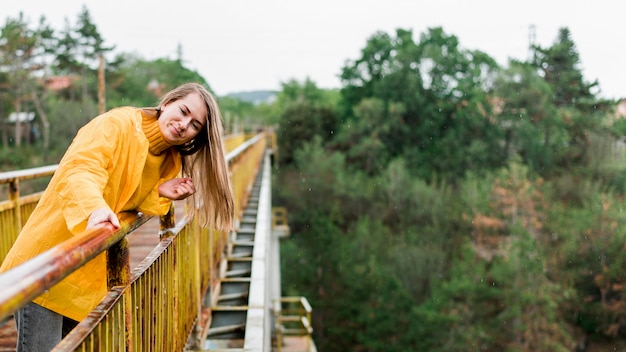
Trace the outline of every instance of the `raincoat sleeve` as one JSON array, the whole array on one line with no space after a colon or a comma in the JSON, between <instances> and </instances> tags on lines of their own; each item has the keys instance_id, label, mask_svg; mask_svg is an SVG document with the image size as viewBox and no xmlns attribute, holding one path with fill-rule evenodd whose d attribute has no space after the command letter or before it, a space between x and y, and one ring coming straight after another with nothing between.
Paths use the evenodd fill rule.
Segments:
<instances>
[{"instance_id":1,"label":"raincoat sleeve","mask_svg":"<svg viewBox=\"0 0 626 352\"><path fill-rule=\"evenodd\" d=\"M109 170L113 167L112 158L119 139L124 137L123 131L118 120L99 116L80 129L63 158L57 171L60 178L56 184L55 190L62 200L62 212L68 227L72 232L77 231L76 227L87 220L93 211L99 208L111 208L104 199L103 191L109 178Z\"/></svg>"}]
</instances>

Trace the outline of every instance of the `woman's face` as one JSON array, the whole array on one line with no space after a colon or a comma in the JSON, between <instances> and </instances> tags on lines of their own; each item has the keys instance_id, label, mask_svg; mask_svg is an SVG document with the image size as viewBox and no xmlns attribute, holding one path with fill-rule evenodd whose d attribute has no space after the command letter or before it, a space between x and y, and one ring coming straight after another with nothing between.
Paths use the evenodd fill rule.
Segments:
<instances>
[{"instance_id":1,"label":"woman's face","mask_svg":"<svg viewBox=\"0 0 626 352\"><path fill-rule=\"evenodd\" d=\"M185 97L161 106L161 113L158 120L159 127L162 135L166 142L172 145L182 145L194 139L203 128L206 123L207 110L204 102L198 93L191 93Z\"/></svg>"}]
</instances>

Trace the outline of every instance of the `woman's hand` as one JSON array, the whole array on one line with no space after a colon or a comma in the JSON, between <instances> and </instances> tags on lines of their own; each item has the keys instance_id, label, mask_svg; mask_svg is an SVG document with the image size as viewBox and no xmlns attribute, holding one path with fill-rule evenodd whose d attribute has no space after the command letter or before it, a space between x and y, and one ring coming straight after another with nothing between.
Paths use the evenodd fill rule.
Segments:
<instances>
[{"instance_id":1,"label":"woman's hand","mask_svg":"<svg viewBox=\"0 0 626 352\"><path fill-rule=\"evenodd\" d=\"M158 188L160 196L173 200L181 200L193 195L196 191L195 187L191 178L177 178L165 181Z\"/></svg>"},{"instance_id":2,"label":"woman's hand","mask_svg":"<svg viewBox=\"0 0 626 352\"><path fill-rule=\"evenodd\" d=\"M109 223L117 230L120 226L119 220L115 213L108 208L99 208L92 212L88 220L86 228L87 229L93 228L100 224Z\"/></svg>"}]
</instances>

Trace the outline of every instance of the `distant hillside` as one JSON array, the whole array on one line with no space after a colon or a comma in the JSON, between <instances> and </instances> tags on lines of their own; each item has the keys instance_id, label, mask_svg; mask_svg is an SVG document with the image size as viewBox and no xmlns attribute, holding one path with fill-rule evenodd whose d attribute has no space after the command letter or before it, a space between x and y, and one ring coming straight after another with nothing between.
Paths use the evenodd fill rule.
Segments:
<instances>
[{"instance_id":1,"label":"distant hillside","mask_svg":"<svg viewBox=\"0 0 626 352\"><path fill-rule=\"evenodd\" d=\"M226 97L239 99L243 101L250 102L256 105L263 103L271 103L276 99L277 91L264 90L262 91L254 91L238 92L227 94Z\"/></svg>"}]
</instances>

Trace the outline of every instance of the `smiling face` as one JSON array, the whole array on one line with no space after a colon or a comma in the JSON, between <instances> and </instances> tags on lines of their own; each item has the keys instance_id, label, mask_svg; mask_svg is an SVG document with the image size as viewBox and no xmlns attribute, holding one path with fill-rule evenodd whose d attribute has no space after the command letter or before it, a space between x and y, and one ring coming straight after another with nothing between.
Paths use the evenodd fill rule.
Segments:
<instances>
[{"instance_id":1,"label":"smiling face","mask_svg":"<svg viewBox=\"0 0 626 352\"><path fill-rule=\"evenodd\" d=\"M182 98L160 106L161 111L158 122L161 133L166 142L172 145L182 145L194 139L203 129L206 123L207 109L203 100L198 93L191 93Z\"/></svg>"}]
</instances>

